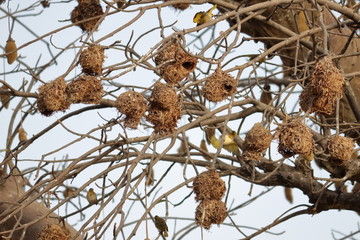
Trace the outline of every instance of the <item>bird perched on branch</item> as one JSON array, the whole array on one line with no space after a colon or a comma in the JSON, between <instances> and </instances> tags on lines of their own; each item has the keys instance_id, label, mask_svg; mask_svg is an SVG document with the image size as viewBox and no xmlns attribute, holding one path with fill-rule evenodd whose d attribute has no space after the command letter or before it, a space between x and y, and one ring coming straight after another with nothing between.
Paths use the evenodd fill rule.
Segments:
<instances>
[{"instance_id":1,"label":"bird perched on branch","mask_svg":"<svg viewBox=\"0 0 360 240\"><path fill-rule=\"evenodd\" d=\"M220 140L215 137L215 133L214 129L210 128L206 128L205 131L207 140L209 141L214 148L219 149L221 146L221 140L224 139L223 144L222 142L222 147L226 150L233 154L238 156L240 155L240 151L237 145L234 140L237 134L234 130L230 133L226 133L224 137L222 136L221 135Z\"/></svg>"},{"instance_id":2,"label":"bird perched on branch","mask_svg":"<svg viewBox=\"0 0 360 240\"><path fill-rule=\"evenodd\" d=\"M93 188L90 188L88 192L87 191L87 195L86 197L89 203L92 204L97 204L97 202L98 202L96 193L95 193Z\"/></svg>"},{"instance_id":3,"label":"bird perched on branch","mask_svg":"<svg viewBox=\"0 0 360 240\"><path fill-rule=\"evenodd\" d=\"M200 11L202 12L197 12L194 17L193 20L194 23L197 23L197 27L198 26L202 24L206 23L210 21L213 15L212 13L213 11L217 6L217 4L214 5L214 6L207 11L206 12Z\"/></svg>"},{"instance_id":4,"label":"bird perched on branch","mask_svg":"<svg viewBox=\"0 0 360 240\"><path fill-rule=\"evenodd\" d=\"M155 218L155 225L157 229L158 229L160 233L162 233L164 237L168 237L168 227L164 219L156 215Z\"/></svg>"}]
</instances>

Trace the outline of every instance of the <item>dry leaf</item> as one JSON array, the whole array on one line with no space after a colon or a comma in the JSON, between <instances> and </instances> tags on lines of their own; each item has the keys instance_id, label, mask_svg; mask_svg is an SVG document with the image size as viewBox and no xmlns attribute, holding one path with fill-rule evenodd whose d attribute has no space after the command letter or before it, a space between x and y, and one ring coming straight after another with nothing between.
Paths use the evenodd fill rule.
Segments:
<instances>
[{"instance_id":1,"label":"dry leaf","mask_svg":"<svg viewBox=\"0 0 360 240\"><path fill-rule=\"evenodd\" d=\"M27 139L27 135L26 131L22 128L19 128L18 132L19 136L19 140L20 142L28 140Z\"/></svg>"},{"instance_id":2,"label":"dry leaf","mask_svg":"<svg viewBox=\"0 0 360 240\"><path fill-rule=\"evenodd\" d=\"M292 204L293 202L293 198L292 189L287 187L285 187L285 196L286 198L289 202L290 203Z\"/></svg>"},{"instance_id":3,"label":"dry leaf","mask_svg":"<svg viewBox=\"0 0 360 240\"><path fill-rule=\"evenodd\" d=\"M207 146L205 141L206 140L202 139L200 144L200 148L205 151L208 152ZM204 154L203 156L206 160L210 161L212 158Z\"/></svg>"},{"instance_id":4,"label":"dry leaf","mask_svg":"<svg viewBox=\"0 0 360 240\"><path fill-rule=\"evenodd\" d=\"M10 95L0 95L0 100L3 106L7 109L9 105L10 99L11 98ZM0 86L0 90L6 91L10 89L5 85L4 84L1 88Z\"/></svg>"},{"instance_id":5,"label":"dry leaf","mask_svg":"<svg viewBox=\"0 0 360 240\"><path fill-rule=\"evenodd\" d=\"M7 41L7 43L5 47L5 52L7 55L6 54L8 64L12 64L16 59L18 55L17 52L17 47L15 41L10 37Z\"/></svg>"}]
</instances>

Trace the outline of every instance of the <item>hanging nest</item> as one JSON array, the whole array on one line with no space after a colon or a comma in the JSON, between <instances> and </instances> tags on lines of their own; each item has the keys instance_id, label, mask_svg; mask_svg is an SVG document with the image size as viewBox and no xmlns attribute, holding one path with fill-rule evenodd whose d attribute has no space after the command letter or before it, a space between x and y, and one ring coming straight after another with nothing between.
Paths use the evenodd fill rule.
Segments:
<instances>
[{"instance_id":1,"label":"hanging nest","mask_svg":"<svg viewBox=\"0 0 360 240\"><path fill-rule=\"evenodd\" d=\"M335 163L337 164L341 164L345 161L349 161L351 158L354 151L354 141L352 138L344 137L336 135L334 135L330 137L330 138L327 145L327 152L330 156L330 160Z\"/></svg>"},{"instance_id":2,"label":"hanging nest","mask_svg":"<svg viewBox=\"0 0 360 240\"><path fill-rule=\"evenodd\" d=\"M78 26L84 31L88 31L88 32L92 31L95 26L99 20L99 18L95 18L91 20L80 23L78 23L78 22L104 14L103 10L101 6L98 1L94 0L87 1L83 0L79 1L79 5L75 7L73 11L71 13L71 21Z\"/></svg>"},{"instance_id":3,"label":"hanging nest","mask_svg":"<svg viewBox=\"0 0 360 240\"><path fill-rule=\"evenodd\" d=\"M100 103L100 102L102 98L103 88L101 84L101 81L96 77L87 75L83 75L78 78L74 80L66 86L66 93L68 101L72 103L81 103L96 104Z\"/></svg>"},{"instance_id":4,"label":"hanging nest","mask_svg":"<svg viewBox=\"0 0 360 240\"><path fill-rule=\"evenodd\" d=\"M257 152L261 153L265 151L270 145L272 140L272 135L268 129L264 128L262 124L260 123L255 123L251 130L246 134L244 146L245 150L253 152Z\"/></svg>"},{"instance_id":5,"label":"hanging nest","mask_svg":"<svg viewBox=\"0 0 360 240\"><path fill-rule=\"evenodd\" d=\"M171 5L172 7L178 10L181 10L182 11L188 8L190 5L189 3L177 3L179 4L175 4ZM170 1L168 0L164 0L164 2Z\"/></svg>"},{"instance_id":6,"label":"hanging nest","mask_svg":"<svg viewBox=\"0 0 360 240\"><path fill-rule=\"evenodd\" d=\"M56 224L49 224L45 226L44 226L42 230L38 233L37 240L68 240L72 239L71 236L71 234L69 230Z\"/></svg>"},{"instance_id":7,"label":"hanging nest","mask_svg":"<svg viewBox=\"0 0 360 240\"><path fill-rule=\"evenodd\" d=\"M237 90L237 80L219 68L217 69L216 69L214 73L209 76L205 82L203 89L203 93L205 98L210 101L214 102L218 102L223 100L235 93Z\"/></svg>"},{"instance_id":8,"label":"hanging nest","mask_svg":"<svg viewBox=\"0 0 360 240\"><path fill-rule=\"evenodd\" d=\"M183 98L179 93L173 107L166 109L162 107L156 102L154 102L150 101L150 103L148 111L148 115L146 116L146 120L154 124L154 128L155 132L160 134L163 135L173 132L177 125L177 122L179 118L180 120L182 108Z\"/></svg>"},{"instance_id":9,"label":"hanging nest","mask_svg":"<svg viewBox=\"0 0 360 240\"><path fill-rule=\"evenodd\" d=\"M155 103L160 107L165 109L169 109L174 107L175 106L177 102L177 98L178 98L174 89L166 84L160 83L158 83L155 85L149 100L153 103Z\"/></svg>"},{"instance_id":10,"label":"hanging nest","mask_svg":"<svg viewBox=\"0 0 360 240\"><path fill-rule=\"evenodd\" d=\"M125 122L125 126L134 129L136 129L140 121L146 110L146 101L144 97L139 93L132 91L128 91L123 93L116 99L116 107L118 111L125 115L126 115Z\"/></svg>"},{"instance_id":11,"label":"hanging nest","mask_svg":"<svg viewBox=\"0 0 360 240\"><path fill-rule=\"evenodd\" d=\"M194 179L193 184L194 191L196 195L195 199L196 201L205 200L220 200L222 199L224 195L226 190L225 183L220 177L219 173L214 170L210 170L200 174Z\"/></svg>"},{"instance_id":12,"label":"hanging nest","mask_svg":"<svg viewBox=\"0 0 360 240\"><path fill-rule=\"evenodd\" d=\"M311 132L305 124L303 124L299 118L292 118L287 121L278 127L276 135L279 141L278 151L285 157L290 157L296 154L302 154L307 156L313 154L314 144L313 137Z\"/></svg>"},{"instance_id":13,"label":"hanging nest","mask_svg":"<svg viewBox=\"0 0 360 240\"><path fill-rule=\"evenodd\" d=\"M263 127L264 126L260 123L256 123L246 135L244 145L244 156L246 159L259 160L262 156L262 154L270 145L273 137L269 130Z\"/></svg>"},{"instance_id":14,"label":"hanging nest","mask_svg":"<svg viewBox=\"0 0 360 240\"><path fill-rule=\"evenodd\" d=\"M316 63L315 68L310 77L307 84L302 92L300 96L300 105L303 111L310 111L310 113L316 112L317 113L332 114L335 108L337 99L341 99L343 95L343 87L345 83L345 79L344 76L338 68L334 64L329 56L327 56Z\"/></svg>"},{"instance_id":15,"label":"hanging nest","mask_svg":"<svg viewBox=\"0 0 360 240\"><path fill-rule=\"evenodd\" d=\"M180 44L176 41L171 41L170 43L166 43L158 49L158 54L155 58L155 62L157 66L160 66L160 73L166 82L172 84L177 83L181 81L185 78L189 76L189 74L195 70L197 62L198 62L197 58L192 56L183 50Z\"/></svg>"},{"instance_id":16,"label":"hanging nest","mask_svg":"<svg viewBox=\"0 0 360 240\"><path fill-rule=\"evenodd\" d=\"M219 200L203 200L198 206L196 210L195 218L196 222L199 226L203 227L206 229L210 229L212 223L213 224L219 224L223 223L223 222L227 216L227 209L224 202L223 202Z\"/></svg>"},{"instance_id":17,"label":"hanging nest","mask_svg":"<svg viewBox=\"0 0 360 240\"><path fill-rule=\"evenodd\" d=\"M102 73L102 68L105 56L104 55L104 48L99 45L94 45L96 46L91 46L81 52L79 60L83 72L90 75L98 75Z\"/></svg>"},{"instance_id":18,"label":"hanging nest","mask_svg":"<svg viewBox=\"0 0 360 240\"><path fill-rule=\"evenodd\" d=\"M45 116L49 116L53 114L54 112L59 111L64 111L69 108L70 104L66 99L65 91L66 85L65 79L61 77L44 84L38 90L37 108L39 112Z\"/></svg>"}]
</instances>

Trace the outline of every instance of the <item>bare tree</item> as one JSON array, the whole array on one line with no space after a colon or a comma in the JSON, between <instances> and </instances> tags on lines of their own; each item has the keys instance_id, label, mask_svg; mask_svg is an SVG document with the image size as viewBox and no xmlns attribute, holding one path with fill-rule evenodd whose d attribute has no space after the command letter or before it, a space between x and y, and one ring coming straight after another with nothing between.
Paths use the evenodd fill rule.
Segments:
<instances>
[{"instance_id":1,"label":"bare tree","mask_svg":"<svg viewBox=\"0 0 360 240\"><path fill-rule=\"evenodd\" d=\"M359 4L354 1L306 0L242 0L189 1L185 0L161 1L107 1L91 0L65 1L9 1L0 1L2 37L8 28L8 35L1 44L4 62L0 90L1 110L0 221L0 236L4 239L131 239L141 230L144 234L141 239L165 238L167 234L174 239L184 238L197 228L209 229L213 224L222 224L237 229L236 239L251 239L260 234L270 233L269 229L297 216L319 214L328 210L347 210L360 213L360 165L356 147L359 142L360 92L360 42L358 29L360 21ZM285 188L284 198L293 202L292 189L299 189L309 201L293 208L265 226L257 226L249 232L233 218L236 213L269 193L275 187ZM234 200L235 182L248 182L249 201ZM176 206L188 214L186 219L172 213ZM201 5L203 12L188 11L194 5ZM186 203L195 199L197 203L190 209ZM167 228L164 219L175 223ZM264 190L259 194L252 193L255 188ZM160 205L163 211L154 210ZM349 238L358 232L342 237Z\"/></svg>"}]
</instances>

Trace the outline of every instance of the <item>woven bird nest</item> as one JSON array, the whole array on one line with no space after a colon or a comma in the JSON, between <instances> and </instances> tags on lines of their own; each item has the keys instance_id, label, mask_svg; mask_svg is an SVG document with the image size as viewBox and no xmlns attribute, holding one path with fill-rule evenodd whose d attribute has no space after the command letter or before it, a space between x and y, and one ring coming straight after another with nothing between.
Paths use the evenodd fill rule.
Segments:
<instances>
[{"instance_id":1,"label":"woven bird nest","mask_svg":"<svg viewBox=\"0 0 360 240\"><path fill-rule=\"evenodd\" d=\"M66 93L68 101L72 103L81 103L96 104L100 103L100 102L102 98L103 88L101 84L101 81L96 77L87 75L83 75L78 78L74 80L66 86Z\"/></svg>"},{"instance_id":2,"label":"woven bird nest","mask_svg":"<svg viewBox=\"0 0 360 240\"><path fill-rule=\"evenodd\" d=\"M94 45L96 46L91 46L81 52L79 59L79 62L82 68L82 71L87 74L92 75L98 75L102 73L102 68L105 56L104 55L104 48L98 45Z\"/></svg>"},{"instance_id":3,"label":"woven bird nest","mask_svg":"<svg viewBox=\"0 0 360 240\"><path fill-rule=\"evenodd\" d=\"M155 132L164 135L173 132L177 125L177 121L180 119L181 115L182 108L183 102L183 97L179 94L178 94L173 106L167 109L162 107L162 105L160 105L156 102L150 100L149 108L148 111L148 115L146 116L146 120L153 124L154 124L154 128Z\"/></svg>"},{"instance_id":4,"label":"woven bird nest","mask_svg":"<svg viewBox=\"0 0 360 240\"><path fill-rule=\"evenodd\" d=\"M219 68L217 69L216 69L214 73L209 76L205 82L203 89L203 93L205 98L210 101L214 102L218 102L223 100L235 93L237 90L237 80Z\"/></svg>"},{"instance_id":5,"label":"woven bird nest","mask_svg":"<svg viewBox=\"0 0 360 240\"><path fill-rule=\"evenodd\" d=\"M116 99L116 107L118 111L125 115L126 115L125 122L125 126L134 129L136 129L140 121L146 110L146 101L144 97L139 93L132 91L128 91L123 93Z\"/></svg>"},{"instance_id":6,"label":"woven bird nest","mask_svg":"<svg viewBox=\"0 0 360 240\"><path fill-rule=\"evenodd\" d=\"M54 112L59 111L64 111L69 108L70 104L66 99L65 91L66 85L65 79L61 77L58 78L41 86L38 90L37 108L40 113L46 116L51 116Z\"/></svg>"},{"instance_id":7,"label":"woven bird nest","mask_svg":"<svg viewBox=\"0 0 360 240\"><path fill-rule=\"evenodd\" d=\"M253 127L251 129L246 135L244 145L244 153L247 159L257 160L261 158L262 154L270 145L273 137L269 130L263 127L264 126L260 123L255 123Z\"/></svg>"},{"instance_id":8,"label":"woven bird nest","mask_svg":"<svg viewBox=\"0 0 360 240\"><path fill-rule=\"evenodd\" d=\"M174 107L176 105L177 101L177 96L175 91L174 88L173 88L166 84L160 83L158 83L155 85L149 100L150 102L155 103L160 107L165 109L169 109Z\"/></svg>"},{"instance_id":9,"label":"woven bird nest","mask_svg":"<svg viewBox=\"0 0 360 240\"><path fill-rule=\"evenodd\" d=\"M171 5L171 7L175 8L175 9L183 11L183 10L187 9L190 5L189 3L179 3ZM164 2L171 1L169 0L164 0Z\"/></svg>"},{"instance_id":10,"label":"woven bird nest","mask_svg":"<svg viewBox=\"0 0 360 240\"><path fill-rule=\"evenodd\" d=\"M354 151L354 141L352 138L344 137L336 135L332 135L334 136L331 136L328 142L327 148L327 152L330 156L330 160L335 163L340 164L341 164L345 161L349 161L351 158Z\"/></svg>"},{"instance_id":11,"label":"woven bird nest","mask_svg":"<svg viewBox=\"0 0 360 240\"><path fill-rule=\"evenodd\" d=\"M75 7L73 11L71 13L71 21L78 26L84 31L88 31L88 32L92 31L95 26L99 20L99 18L95 18L91 20L80 23L78 23L78 22L98 16L104 14L103 10L101 6L98 1L90 0L91 1L81 0L83 1L78 1L79 5Z\"/></svg>"},{"instance_id":12,"label":"woven bird nest","mask_svg":"<svg viewBox=\"0 0 360 240\"><path fill-rule=\"evenodd\" d=\"M176 41L169 42L171 43L166 43L160 47L158 55L155 58L155 62L157 66L160 66L160 73L166 82L172 84L177 83L181 81L185 78L189 76L189 74L195 70L198 61L196 57L191 56L191 55L184 51L180 44Z\"/></svg>"},{"instance_id":13,"label":"woven bird nest","mask_svg":"<svg viewBox=\"0 0 360 240\"><path fill-rule=\"evenodd\" d=\"M195 218L196 222L199 226L203 227L206 229L210 229L212 223L213 224L219 224L223 223L223 222L227 216L227 209L224 202L223 202L219 200L203 200L198 206L196 210Z\"/></svg>"},{"instance_id":14,"label":"woven bird nest","mask_svg":"<svg viewBox=\"0 0 360 240\"><path fill-rule=\"evenodd\" d=\"M327 56L322 59L316 63L314 70L311 75L306 86L300 96L300 105L303 110L312 112L327 114L332 114L335 108L337 99L341 99L343 95L343 87L345 83L345 79L344 76L339 69L335 66L330 57Z\"/></svg>"},{"instance_id":15,"label":"woven bird nest","mask_svg":"<svg viewBox=\"0 0 360 240\"><path fill-rule=\"evenodd\" d=\"M305 124L303 124L299 118L291 118L284 123L283 123L278 127L276 135L279 141L278 151L285 157L290 157L296 154L310 155L313 153L314 145L313 137L311 132Z\"/></svg>"},{"instance_id":16,"label":"woven bird nest","mask_svg":"<svg viewBox=\"0 0 360 240\"><path fill-rule=\"evenodd\" d=\"M196 201L205 200L220 200L222 199L224 195L226 190L225 183L220 177L220 175L214 170L209 170L198 175L193 181L194 191L196 195L195 199Z\"/></svg>"},{"instance_id":17,"label":"woven bird nest","mask_svg":"<svg viewBox=\"0 0 360 240\"><path fill-rule=\"evenodd\" d=\"M65 228L55 224L49 224L45 226L44 226L42 230L38 233L37 240L68 240L72 239L71 236L71 234L69 230Z\"/></svg>"}]
</instances>

